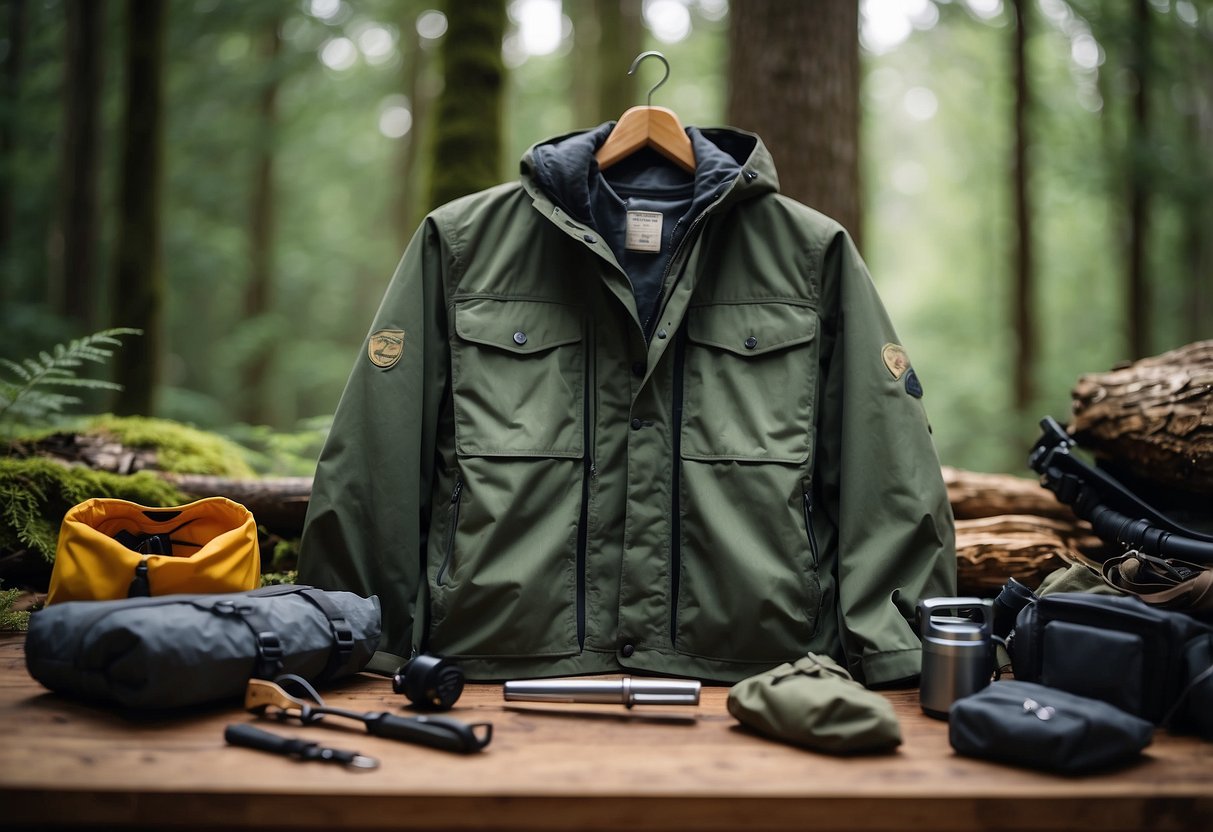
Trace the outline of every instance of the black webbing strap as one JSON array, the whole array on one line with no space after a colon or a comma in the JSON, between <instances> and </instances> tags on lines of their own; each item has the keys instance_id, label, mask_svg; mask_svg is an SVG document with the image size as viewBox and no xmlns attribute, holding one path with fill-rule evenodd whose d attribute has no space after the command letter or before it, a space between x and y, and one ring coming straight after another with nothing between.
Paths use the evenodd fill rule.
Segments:
<instances>
[{"instance_id":1,"label":"black webbing strap","mask_svg":"<svg viewBox=\"0 0 1213 832\"><path fill-rule=\"evenodd\" d=\"M255 639L258 655L253 674L253 678L272 679L282 673L284 653L281 640L266 617L252 605L229 599L221 599L208 608L218 615L233 615L240 618L249 628Z\"/></svg>"},{"instance_id":2,"label":"black webbing strap","mask_svg":"<svg viewBox=\"0 0 1213 832\"><path fill-rule=\"evenodd\" d=\"M355 642L352 629L343 612L323 591L308 587L301 590L300 594L318 608L325 616L329 623L333 638L333 648L325 668L317 678L321 680L329 679L337 675L353 653Z\"/></svg>"}]
</instances>

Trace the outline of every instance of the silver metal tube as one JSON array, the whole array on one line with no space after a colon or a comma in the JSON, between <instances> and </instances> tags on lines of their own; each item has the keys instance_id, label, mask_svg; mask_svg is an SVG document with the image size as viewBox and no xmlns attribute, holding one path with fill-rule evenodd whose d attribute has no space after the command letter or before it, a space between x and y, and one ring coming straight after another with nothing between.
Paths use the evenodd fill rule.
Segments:
<instances>
[{"instance_id":1,"label":"silver metal tube","mask_svg":"<svg viewBox=\"0 0 1213 832\"><path fill-rule=\"evenodd\" d=\"M507 681L504 686L504 698L508 701L620 704L630 708L635 704L650 705L698 705L701 687L699 681L681 680L639 679L625 677L618 680L570 679Z\"/></svg>"}]
</instances>

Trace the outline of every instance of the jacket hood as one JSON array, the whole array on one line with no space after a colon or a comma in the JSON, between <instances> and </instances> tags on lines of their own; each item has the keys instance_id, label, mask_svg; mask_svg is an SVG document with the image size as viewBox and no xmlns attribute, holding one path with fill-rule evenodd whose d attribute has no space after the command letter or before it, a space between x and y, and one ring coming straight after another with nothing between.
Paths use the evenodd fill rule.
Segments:
<instances>
[{"instance_id":1,"label":"jacket hood","mask_svg":"<svg viewBox=\"0 0 1213 832\"><path fill-rule=\"evenodd\" d=\"M757 135L730 128L689 128L685 130L692 143L696 161L693 179L693 213L697 213L727 190L725 201L730 203L778 190L778 181L771 156ZM612 120L589 130L571 133L536 144L525 153L521 162L522 185L534 196L545 195L578 221L589 224L592 220L591 199L600 173L595 154L617 124ZM664 167L672 177L683 175L670 164L652 165L662 158L652 150L643 149L616 164L617 169L629 165L650 166L659 174Z\"/></svg>"}]
</instances>

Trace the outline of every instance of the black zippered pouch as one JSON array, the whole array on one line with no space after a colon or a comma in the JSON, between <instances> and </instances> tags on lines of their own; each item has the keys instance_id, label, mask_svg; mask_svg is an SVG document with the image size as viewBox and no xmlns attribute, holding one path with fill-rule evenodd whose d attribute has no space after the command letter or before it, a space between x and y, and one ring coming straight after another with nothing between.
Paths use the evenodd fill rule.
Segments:
<instances>
[{"instance_id":1,"label":"black zippered pouch","mask_svg":"<svg viewBox=\"0 0 1213 832\"><path fill-rule=\"evenodd\" d=\"M329 681L361 671L377 648L381 628L379 599L294 585L277 585L241 593L157 596L104 601L71 601L48 607L31 615L25 646L26 666L34 679L53 691L120 706L159 709L187 706L242 696L250 678L272 678L287 672L314 682Z\"/></svg>"},{"instance_id":2,"label":"black zippered pouch","mask_svg":"<svg viewBox=\"0 0 1213 832\"><path fill-rule=\"evenodd\" d=\"M1058 593L1047 595L1024 607L1019 613L1009 651L1016 680L1032 682L1107 702L1122 710L1158 724L1163 721L1200 668L1189 667L1191 660L1185 657L1186 646L1196 637L1213 632L1212 628L1187 615L1151 607L1135 597L1120 597L1082 593Z\"/></svg>"}]
</instances>

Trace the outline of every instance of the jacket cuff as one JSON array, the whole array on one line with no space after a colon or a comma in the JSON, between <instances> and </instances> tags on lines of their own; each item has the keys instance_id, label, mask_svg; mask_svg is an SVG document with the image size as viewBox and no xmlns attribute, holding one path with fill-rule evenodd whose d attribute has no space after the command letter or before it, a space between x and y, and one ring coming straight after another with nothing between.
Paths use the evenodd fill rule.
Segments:
<instances>
[{"instance_id":1,"label":"jacket cuff","mask_svg":"<svg viewBox=\"0 0 1213 832\"><path fill-rule=\"evenodd\" d=\"M901 685L912 685L916 683L921 671L921 648L912 648L901 650L870 654L862 657L860 664L864 683L866 687Z\"/></svg>"},{"instance_id":2,"label":"jacket cuff","mask_svg":"<svg viewBox=\"0 0 1213 832\"><path fill-rule=\"evenodd\" d=\"M388 676L393 676L398 669L407 663L408 659L385 651L376 651L363 669L367 672Z\"/></svg>"}]
</instances>

